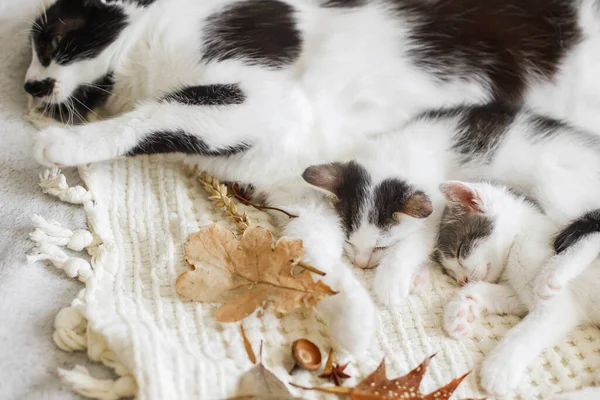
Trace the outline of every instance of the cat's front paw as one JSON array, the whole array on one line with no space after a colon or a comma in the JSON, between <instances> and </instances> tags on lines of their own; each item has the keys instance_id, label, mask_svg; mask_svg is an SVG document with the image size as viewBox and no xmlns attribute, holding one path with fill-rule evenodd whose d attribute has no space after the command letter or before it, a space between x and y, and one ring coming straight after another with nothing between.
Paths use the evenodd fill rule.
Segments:
<instances>
[{"instance_id":1,"label":"cat's front paw","mask_svg":"<svg viewBox=\"0 0 600 400\"><path fill-rule=\"evenodd\" d=\"M333 344L337 351L343 354L348 353L354 356L357 356L370 347L374 340L378 323L375 306L372 301L367 291L361 287L354 287L350 288L342 288L338 294L326 298L319 303L318 308L327 323L328 333L332 340Z\"/></svg>"},{"instance_id":2,"label":"cat's front paw","mask_svg":"<svg viewBox=\"0 0 600 400\"><path fill-rule=\"evenodd\" d=\"M444 328L450 337L457 339L469 337L473 335L474 328L477 321L486 310L481 304L481 300L475 295L463 293L459 293L458 296L447 305L444 316Z\"/></svg>"},{"instance_id":3,"label":"cat's front paw","mask_svg":"<svg viewBox=\"0 0 600 400\"><path fill-rule=\"evenodd\" d=\"M492 352L483 362L480 372L480 384L483 389L490 394L497 396L503 397L510 393L517 387L525 372L527 367L523 362L519 362L518 358L518 354L514 355L507 349L501 352Z\"/></svg>"},{"instance_id":4,"label":"cat's front paw","mask_svg":"<svg viewBox=\"0 0 600 400\"><path fill-rule=\"evenodd\" d=\"M430 281L430 275L428 267L422 267L417 271L413 277L411 286L410 291L411 294L419 292L429 285Z\"/></svg>"},{"instance_id":5,"label":"cat's front paw","mask_svg":"<svg viewBox=\"0 0 600 400\"><path fill-rule=\"evenodd\" d=\"M380 266L375 275L373 286L373 290L377 300L387 307L396 307L402 304L408 295L409 295L412 282L412 278L403 279L395 274L389 273L388 269Z\"/></svg>"},{"instance_id":6,"label":"cat's front paw","mask_svg":"<svg viewBox=\"0 0 600 400\"><path fill-rule=\"evenodd\" d=\"M49 167L73 166L81 163L79 161L85 158L85 154L80 154L83 150L80 146L78 135L63 127L53 126L44 129L37 133L33 149L33 154L36 161L42 165ZM93 149L88 150L93 152Z\"/></svg>"},{"instance_id":7,"label":"cat's front paw","mask_svg":"<svg viewBox=\"0 0 600 400\"><path fill-rule=\"evenodd\" d=\"M537 299L543 301L548 300L556 295L563 288L563 284L560 280L555 273L548 273L540 276L536 283L536 286L534 292Z\"/></svg>"}]
</instances>

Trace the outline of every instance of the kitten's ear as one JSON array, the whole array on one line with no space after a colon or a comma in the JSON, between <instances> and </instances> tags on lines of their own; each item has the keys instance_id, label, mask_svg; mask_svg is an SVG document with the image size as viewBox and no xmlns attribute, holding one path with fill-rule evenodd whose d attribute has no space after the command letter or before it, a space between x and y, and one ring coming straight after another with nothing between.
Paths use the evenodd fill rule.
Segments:
<instances>
[{"instance_id":1,"label":"kitten's ear","mask_svg":"<svg viewBox=\"0 0 600 400\"><path fill-rule=\"evenodd\" d=\"M408 199L403 204L401 209L393 214L393 219L399 222L401 219L402 215L407 215L412 217L421 219L427 217L433 213L433 207L430 198L423 192L417 191Z\"/></svg>"},{"instance_id":2,"label":"kitten's ear","mask_svg":"<svg viewBox=\"0 0 600 400\"><path fill-rule=\"evenodd\" d=\"M338 197L340 186L341 188L343 174L346 164L335 162L333 163L316 165L306 168L302 175L303 179L310 184L328 192Z\"/></svg>"},{"instance_id":3,"label":"kitten's ear","mask_svg":"<svg viewBox=\"0 0 600 400\"><path fill-rule=\"evenodd\" d=\"M472 212L483 213L483 203L477 191L468 184L458 181L449 181L439 185L439 189L444 195L449 205L456 207L466 212Z\"/></svg>"}]
</instances>

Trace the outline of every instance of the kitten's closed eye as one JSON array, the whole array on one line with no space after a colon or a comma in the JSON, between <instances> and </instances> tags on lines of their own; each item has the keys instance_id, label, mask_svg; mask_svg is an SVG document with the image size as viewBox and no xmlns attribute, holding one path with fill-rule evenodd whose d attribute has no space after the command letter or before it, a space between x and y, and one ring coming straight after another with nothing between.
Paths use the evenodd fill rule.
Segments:
<instances>
[{"instance_id":1,"label":"kitten's closed eye","mask_svg":"<svg viewBox=\"0 0 600 400\"><path fill-rule=\"evenodd\" d=\"M465 242L464 239L460 244L457 250L456 255L457 260L461 258L463 247L463 246Z\"/></svg>"}]
</instances>

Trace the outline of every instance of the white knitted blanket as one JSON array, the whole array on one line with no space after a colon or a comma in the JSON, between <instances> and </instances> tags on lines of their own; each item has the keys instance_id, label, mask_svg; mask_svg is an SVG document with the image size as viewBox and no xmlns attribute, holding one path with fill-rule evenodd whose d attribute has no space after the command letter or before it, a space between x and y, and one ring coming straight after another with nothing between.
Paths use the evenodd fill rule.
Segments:
<instances>
[{"instance_id":1,"label":"white knitted blanket","mask_svg":"<svg viewBox=\"0 0 600 400\"><path fill-rule=\"evenodd\" d=\"M252 366L245 352L238 323L217 323L213 316L215 306L190 302L177 296L174 284L177 276L188 269L183 259L183 245L189 235L218 218L196 178L185 173L180 163L162 158L141 156L83 167L79 171L88 188L69 188L57 170L43 177L42 184L46 191L70 202L82 203L87 212L93 238L85 232L73 232L38 218L34 219L39 228L33 238L40 246L37 258L48 258L69 274L85 281L86 288L69 308L62 310L56 318L54 341L65 351L86 350L89 357L113 368L119 378L113 381L94 379L82 367L60 372L63 379L79 393L99 399L113 399L135 395L141 399L215 399L244 394L237 381ZM510 316L488 316L479 324L474 338L460 341L448 338L442 328L443 308L458 287L433 266L433 285L418 296L412 296L396 310L379 309L380 327L370 351L351 361L348 371L353 377L344 384L354 385L374 369L385 355L390 377L406 373L431 354L437 353L421 386L423 392L428 393L470 370L474 371L459 387L454 398L485 397L477 383L480 362L518 318ZM600 369L600 332L592 327L577 330L537 359L511 399L545 399L554 393L592 384L594 370ZM278 319L268 312L249 317L242 322L256 352L260 342L264 341L263 360L265 365L284 381L310 386L324 384L317 374L301 371L291 377L286 373L292 364L290 350L292 341L304 337L316 343L325 355L330 346L323 324L316 311L308 310ZM86 246L92 257L91 266L81 259L70 256L60 248L64 245L77 249ZM355 269L354 273L371 289L373 272ZM303 398L318 398L319 394L289 387L293 393ZM249 214L258 223L267 219L255 211ZM356 321L356 329L361 329L361 321Z\"/></svg>"}]
</instances>

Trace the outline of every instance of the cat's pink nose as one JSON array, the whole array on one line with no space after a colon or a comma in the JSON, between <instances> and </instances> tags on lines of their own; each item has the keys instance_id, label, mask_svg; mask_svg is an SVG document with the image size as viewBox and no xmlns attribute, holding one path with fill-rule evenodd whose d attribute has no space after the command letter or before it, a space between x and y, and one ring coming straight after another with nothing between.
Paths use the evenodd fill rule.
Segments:
<instances>
[{"instance_id":1,"label":"cat's pink nose","mask_svg":"<svg viewBox=\"0 0 600 400\"><path fill-rule=\"evenodd\" d=\"M463 286L469 283L469 278L467 277L463 277L460 281L459 283L461 287L462 286Z\"/></svg>"},{"instance_id":2,"label":"cat's pink nose","mask_svg":"<svg viewBox=\"0 0 600 400\"><path fill-rule=\"evenodd\" d=\"M366 269L373 268L370 264L371 259L370 256L366 256L362 257L356 257L355 259L355 265L362 269Z\"/></svg>"}]
</instances>

